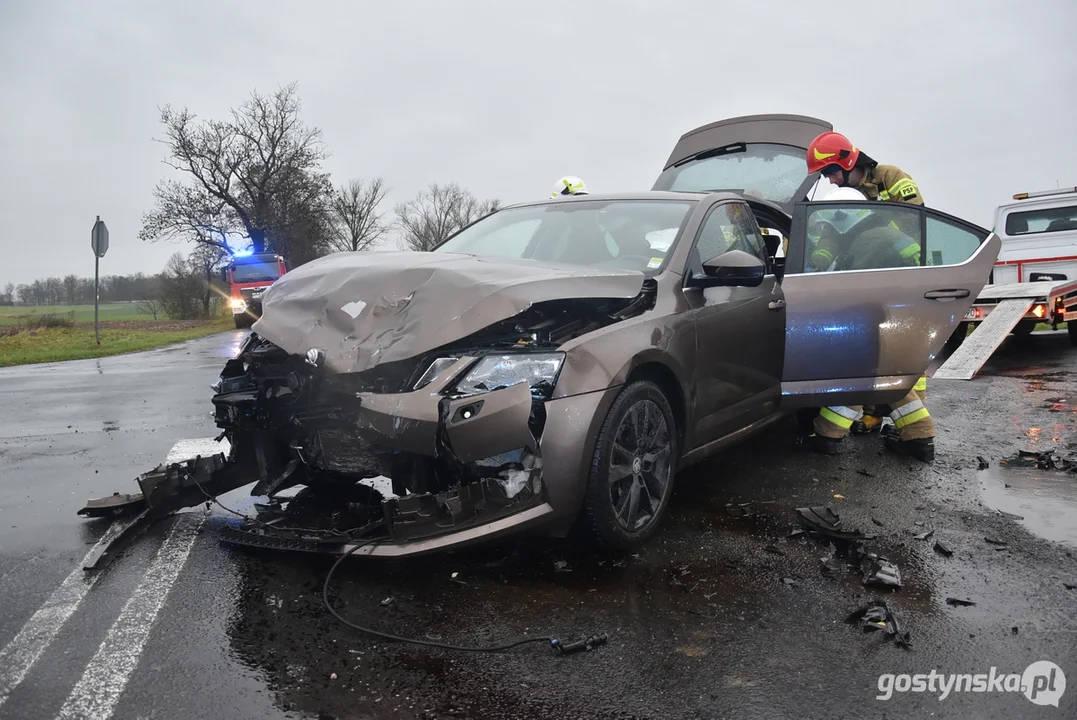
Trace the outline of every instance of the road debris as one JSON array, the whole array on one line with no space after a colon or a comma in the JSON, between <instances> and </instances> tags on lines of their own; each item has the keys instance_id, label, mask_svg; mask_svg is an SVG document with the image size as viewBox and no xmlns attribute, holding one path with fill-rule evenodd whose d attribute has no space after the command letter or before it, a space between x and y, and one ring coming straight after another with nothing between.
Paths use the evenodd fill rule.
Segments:
<instances>
[{"instance_id":1,"label":"road debris","mask_svg":"<svg viewBox=\"0 0 1077 720\"><path fill-rule=\"evenodd\" d=\"M553 564L554 571L558 573L565 573L572 572L572 569L567 561L563 560L556 560Z\"/></svg>"},{"instance_id":2,"label":"road debris","mask_svg":"<svg viewBox=\"0 0 1077 720\"><path fill-rule=\"evenodd\" d=\"M786 554L783 550L773 545L769 545L764 548L766 552L777 555L782 556Z\"/></svg>"},{"instance_id":3,"label":"road debris","mask_svg":"<svg viewBox=\"0 0 1077 720\"><path fill-rule=\"evenodd\" d=\"M911 633L903 629L896 615L885 601L880 600L870 602L864 607L851 613L847 619L850 624L859 624L865 632L878 631L884 631L887 638L893 640L896 646L907 649L911 649Z\"/></svg>"},{"instance_id":4,"label":"road debris","mask_svg":"<svg viewBox=\"0 0 1077 720\"><path fill-rule=\"evenodd\" d=\"M885 558L869 553L862 562L861 567L864 577L863 584L898 588L902 587L900 571L896 566Z\"/></svg>"},{"instance_id":5,"label":"road debris","mask_svg":"<svg viewBox=\"0 0 1077 720\"><path fill-rule=\"evenodd\" d=\"M737 504L730 503L726 504L726 511L730 516L740 518L747 517L751 517L756 514L750 503L741 503Z\"/></svg>"},{"instance_id":6,"label":"road debris","mask_svg":"<svg viewBox=\"0 0 1077 720\"><path fill-rule=\"evenodd\" d=\"M1024 516L1019 515L1000 510L996 510L997 514L1002 517L1015 520L1025 520Z\"/></svg>"},{"instance_id":7,"label":"road debris","mask_svg":"<svg viewBox=\"0 0 1077 720\"><path fill-rule=\"evenodd\" d=\"M960 607L975 606L977 603L973 601L965 599L961 599L952 597L947 597L945 600L946 604L956 607Z\"/></svg>"},{"instance_id":8,"label":"road debris","mask_svg":"<svg viewBox=\"0 0 1077 720\"><path fill-rule=\"evenodd\" d=\"M828 507L822 506L796 508L799 523L805 530L834 540L850 542L861 540L873 539L873 536L866 535L858 530L840 530L840 517Z\"/></svg>"},{"instance_id":9,"label":"road debris","mask_svg":"<svg viewBox=\"0 0 1077 720\"><path fill-rule=\"evenodd\" d=\"M955 553L950 547L939 540L937 540L934 546L934 550L940 554L946 557L950 557Z\"/></svg>"},{"instance_id":10,"label":"road debris","mask_svg":"<svg viewBox=\"0 0 1077 720\"><path fill-rule=\"evenodd\" d=\"M990 463L986 459L981 456L977 456L978 463L979 465L978 470L984 470L990 468Z\"/></svg>"},{"instance_id":11,"label":"road debris","mask_svg":"<svg viewBox=\"0 0 1077 720\"><path fill-rule=\"evenodd\" d=\"M914 539L922 541L929 539L934 533L935 531L932 527L932 529L914 536Z\"/></svg>"},{"instance_id":12,"label":"road debris","mask_svg":"<svg viewBox=\"0 0 1077 720\"><path fill-rule=\"evenodd\" d=\"M390 596L382 600L380 604L381 606L386 607L392 605L395 601L394 597Z\"/></svg>"},{"instance_id":13,"label":"road debris","mask_svg":"<svg viewBox=\"0 0 1077 720\"><path fill-rule=\"evenodd\" d=\"M884 523L876 518L872 517L871 519L872 521L876 526L883 527L885 526Z\"/></svg>"},{"instance_id":14,"label":"road debris","mask_svg":"<svg viewBox=\"0 0 1077 720\"><path fill-rule=\"evenodd\" d=\"M875 477L875 475L868 471L864 469L860 469L856 471L856 472L861 475L866 477L873 478Z\"/></svg>"},{"instance_id":15,"label":"road debris","mask_svg":"<svg viewBox=\"0 0 1077 720\"><path fill-rule=\"evenodd\" d=\"M1064 587L1068 590L1077 590L1077 583L1063 583Z\"/></svg>"},{"instance_id":16,"label":"road debris","mask_svg":"<svg viewBox=\"0 0 1077 720\"><path fill-rule=\"evenodd\" d=\"M990 537L985 537L984 539L988 544L1005 547L1008 543L1005 541Z\"/></svg>"}]
</instances>

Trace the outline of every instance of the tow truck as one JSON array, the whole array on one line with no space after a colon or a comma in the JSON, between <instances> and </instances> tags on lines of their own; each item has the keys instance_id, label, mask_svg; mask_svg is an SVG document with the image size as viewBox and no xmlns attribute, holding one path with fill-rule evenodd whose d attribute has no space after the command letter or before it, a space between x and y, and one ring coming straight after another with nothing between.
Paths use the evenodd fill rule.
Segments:
<instances>
[{"instance_id":1,"label":"tow truck","mask_svg":"<svg viewBox=\"0 0 1077 720\"><path fill-rule=\"evenodd\" d=\"M1077 187L1014 194L1013 201L997 207L994 232L1002 239L1002 248L988 281L948 342L944 352L953 352L934 374L935 378L972 379L1009 333L1022 337L1030 335L1039 323L1048 324L1057 331L1064 322L1071 343L1077 347Z\"/></svg>"},{"instance_id":2,"label":"tow truck","mask_svg":"<svg viewBox=\"0 0 1077 720\"><path fill-rule=\"evenodd\" d=\"M261 315L261 300L263 292L288 270L287 264L282 256L272 253L261 253L255 254L248 251L236 251L230 263L221 270L222 281L229 286L229 304L237 328L249 328Z\"/></svg>"}]
</instances>

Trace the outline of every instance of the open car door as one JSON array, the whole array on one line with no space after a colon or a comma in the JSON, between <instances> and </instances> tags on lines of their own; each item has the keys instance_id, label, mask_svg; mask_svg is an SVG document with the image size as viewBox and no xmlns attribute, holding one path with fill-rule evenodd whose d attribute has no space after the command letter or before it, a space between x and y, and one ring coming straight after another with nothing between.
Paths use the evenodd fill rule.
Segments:
<instances>
[{"instance_id":1,"label":"open car door","mask_svg":"<svg viewBox=\"0 0 1077 720\"><path fill-rule=\"evenodd\" d=\"M786 339L782 387L782 408L861 404L890 404L901 399L909 391L947 340L987 281L1002 244L994 233L937 211L900 202L803 202L795 205L783 286L786 303Z\"/></svg>"},{"instance_id":2,"label":"open car door","mask_svg":"<svg viewBox=\"0 0 1077 720\"><path fill-rule=\"evenodd\" d=\"M791 216L794 203L804 197L819 175L807 173L806 150L811 141L821 133L833 130L831 123L815 118L797 115L770 114L738 117L709 124L685 133L674 147L652 189L680 191L731 191L775 203Z\"/></svg>"}]
</instances>

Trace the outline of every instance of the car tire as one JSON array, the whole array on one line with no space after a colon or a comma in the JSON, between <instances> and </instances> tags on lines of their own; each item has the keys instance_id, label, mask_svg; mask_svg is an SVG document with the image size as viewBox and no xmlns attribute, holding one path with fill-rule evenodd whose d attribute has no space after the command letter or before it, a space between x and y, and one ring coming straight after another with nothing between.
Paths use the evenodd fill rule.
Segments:
<instances>
[{"instance_id":1,"label":"car tire","mask_svg":"<svg viewBox=\"0 0 1077 720\"><path fill-rule=\"evenodd\" d=\"M611 549L626 550L639 546L654 534L665 512L671 494L679 454L676 425L671 407L662 390L652 381L640 380L626 385L614 401L600 429L588 477L581 523L588 536L599 544Z\"/></svg>"},{"instance_id":2,"label":"car tire","mask_svg":"<svg viewBox=\"0 0 1077 720\"><path fill-rule=\"evenodd\" d=\"M244 314L234 316L235 318L235 325L237 329L249 329L252 325L252 318L248 315L244 313Z\"/></svg>"}]
</instances>

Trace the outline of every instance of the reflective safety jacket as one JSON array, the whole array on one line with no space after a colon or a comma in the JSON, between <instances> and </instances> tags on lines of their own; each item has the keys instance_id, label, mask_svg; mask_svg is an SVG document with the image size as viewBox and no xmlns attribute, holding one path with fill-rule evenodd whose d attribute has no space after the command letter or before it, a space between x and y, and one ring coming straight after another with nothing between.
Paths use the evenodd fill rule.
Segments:
<instances>
[{"instance_id":1,"label":"reflective safety jacket","mask_svg":"<svg viewBox=\"0 0 1077 720\"><path fill-rule=\"evenodd\" d=\"M906 173L895 166L889 165L876 165L868 170L857 189L863 193L871 200L906 202L917 205L924 205L923 198L915 181Z\"/></svg>"}]
</instances>

